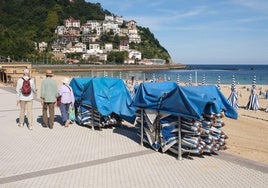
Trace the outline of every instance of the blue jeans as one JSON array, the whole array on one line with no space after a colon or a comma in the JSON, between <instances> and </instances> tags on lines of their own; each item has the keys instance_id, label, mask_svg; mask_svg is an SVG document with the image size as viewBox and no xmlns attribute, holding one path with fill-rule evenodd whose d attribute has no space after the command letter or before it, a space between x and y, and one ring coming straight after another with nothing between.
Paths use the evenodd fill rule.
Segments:
<instances>
[{"instance_id":1,"label":"blue jeans","mask_svg":"<svg viewBox=\"0 0 268 188\"><path fill-rule=\"evenodd\" d=\"M61 116L63 124L64 126L65 122L69 119L69 113L68 110L69 112L69 107L71 103L66 103L68 104L61 103L60 106Z\"/></svg>"}]
</instances>

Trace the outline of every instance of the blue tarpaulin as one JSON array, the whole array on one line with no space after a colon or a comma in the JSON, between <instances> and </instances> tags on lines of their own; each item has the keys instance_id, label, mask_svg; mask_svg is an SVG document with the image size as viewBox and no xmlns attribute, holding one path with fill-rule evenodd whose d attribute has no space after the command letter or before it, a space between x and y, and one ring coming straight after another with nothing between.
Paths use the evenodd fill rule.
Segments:
<instances>
[{"instance_id":1,"label":"blue tarpaulin","mask_svg":"<svg viewBox=\"0 0 268 188\"><path fill-rule=\"evenodd\" d=\"M209 114L215 113L218 114L224 111L225 115L230 118L237 119L238 115L238 114L235 108L231 106L225 97L218 88L217 86L212 85L209 85L205 86L181 86L180 88L184 94L188 99L190 102L191 106L195 108L201 116L202 113Z\"/></svg>"},{"instance_id":2,"label":"blue tarpaulin","mask_svg":"<svg viewBox=\"0 0 268 188\"><path fill-rule=\"evenodd\" d=\"M196 119L203 119L203 113L219 113L223 110L227 117L237 119L237 113L235 109L227 102L227 100L216 86L184 86L186 87L179 86L174 82L153 82L151 83L142 83L137 90L135 96L133 100L133 105L140 108L144 108L148 109L157 110L174 115L188 117Z\"/></svg>"},{"instance_id":3,"label":"blue tarpaulin","mask_svg":"<svg viewBox=\"0 0 268 188\"><path fill-rule=\"evenodd\" d=\"M198 111L191 106L186 96L184 96L177 84L174 82L147 82L149 83L144 83L140 84L139 88L138 88L133 101L133 105L140 108L144 108L154 110L159 110L159 111L175 115L201 119L201 115L197 113Z\"/></svg>"},{"instance_id":4,"label":"blue tarpaulin","mask_svg":"<svg viewBox=\"0 0 268 188\"><path fill-rule=\"evenodd\" d=\"M81 95L81 103L85 105L89 105L96 108L101 115L106 116L110 115L111 113L115 113L125 120L133 124L135 120L135 114L136 108L130 105L132 101L131 96L124 83L121 79L115 78L106 78L102 77L100 78L94 78L85 84L83 91Z\"/></svg>"},{"instance_id":5,"label":"blue tarpaulin","mask_svg":"<svg viewBox=\"0 0 268 188\"><path fill-rule=\"evenodd\" d=\"M72 87L75 99L77 101L81 99L81 95L84 89L84 85L90 81L90 80L94 78L88 77L80 77L82 78L78 77L80 78L73 78L70 83L69 85Z\"/></svg>"}]
</instances>

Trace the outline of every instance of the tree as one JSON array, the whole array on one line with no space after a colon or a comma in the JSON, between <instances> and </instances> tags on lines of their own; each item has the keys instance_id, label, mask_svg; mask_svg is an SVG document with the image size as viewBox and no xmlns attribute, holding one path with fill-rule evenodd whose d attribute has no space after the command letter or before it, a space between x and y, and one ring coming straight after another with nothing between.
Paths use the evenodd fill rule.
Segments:
<instances>
[{"instance_id":1,"label":"tree","mask_svg":"<svg viewBox=\"0 0 268 188\"><path fill-rule=\"evenodd\" d=\"M47 29L51 32L53 32L58 24L59 22L59 21L58 17L57 12L53 11L49 11L48 14L47 19L46 17L45 25L46 29Z\"/></svg>"},{"instance_id":2,"label":"tree","mask_svg":"<svg viewBox=\"0 0 268 188\"><path fill-rule=\"evenodd\" d=\"M112 51L108 53L107 59L108 63L123 64L125 59L127 58L128 54L126 51L120 52L114 51Z\"/></svg>"}]
</instances>

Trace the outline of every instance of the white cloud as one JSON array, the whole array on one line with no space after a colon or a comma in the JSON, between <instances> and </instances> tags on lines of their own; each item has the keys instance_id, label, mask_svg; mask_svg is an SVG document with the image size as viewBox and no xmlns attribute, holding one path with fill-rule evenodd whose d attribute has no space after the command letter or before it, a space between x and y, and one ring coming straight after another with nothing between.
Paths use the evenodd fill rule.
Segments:
<instances>
[{"instance_id":1,"label":"white cloud","mask_svg":"<svg viewBox=\"0 0 268 188\"><path fill-rule=\"evenodd\" d=\"M169 25L175 25L181 21L183 21L189 18L192 18L197 17L203 14L208 14L209 12L206 6L199 6L194 9L182 12L180 11L175 11L164 9L159 9L159 8L155 10L154 15L150 15L146 16L147 15L140 16L132 15L128 15L128 19L133 19L138 22L138 24L154 29L163 29Z\"/></svg>"}]
</instances>

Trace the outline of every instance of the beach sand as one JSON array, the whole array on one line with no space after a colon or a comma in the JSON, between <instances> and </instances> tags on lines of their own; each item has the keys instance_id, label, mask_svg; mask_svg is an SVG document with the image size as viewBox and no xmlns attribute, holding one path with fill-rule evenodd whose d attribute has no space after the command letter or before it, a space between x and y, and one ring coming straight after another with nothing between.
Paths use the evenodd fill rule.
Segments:
<instances>
[{"instance_id":1,"label":"beach sand","mask_svg":"<svg viewBox=\"0 0 268 188\"><path fill-rule=\"evenodd\" d=\"M227 149L222 152L224 152L232 154L248 159L256 161L263 163L268 164L268 113L264 112L268 104L267 98L266 100L264 95L260 96L259 93L261 89L264 93L268 89L268 85L257 85L257 93L259 97L260 110L257 111L247 110L244 109L248 101L250 93L251 85L237 85L236 87L239 94L238 99L238 103L240 107L238 111L239 116L237 120L230 119L226 117L222 120L227 124L223 127L223 131L228 135L227 144ZM42 80L46 77L44 75L35 74L34 76L37 88L37 98L40 98L40 88ZM228 98L231 92L231 85L220 85L222 93ZM65 76L55 75L53 78L57 81L58 85L62 85L61 81Z\"/></svg>"},{"instance_id":2,"label":"beach sand","mask_svg":"<svg viewBox=\"0 0 268 188\"><path fill-rule=\"evenodd\" d=\"M265 95L259 95L260 90L265 91L268 89L268 85L258 85L256 87L259 100L259 106L260 106L258 111L246 110L245 107L249 100L251 85L239 85L236 87L239 94L238 97L238 103L240 107L238 111L239 116L237 120L233 120L225 117L224 121L226 124L223 129L224 131L229 137L227 140L227 148L224 152L233 154L242 157L267 164L268 164L268 113L264 111L267 107L268 103L268 99L265 99ZM230 94L231 90L231 86L223 85L225 86L221 86L221 90L227 99Z\"/></svg>"}]
</instances>

